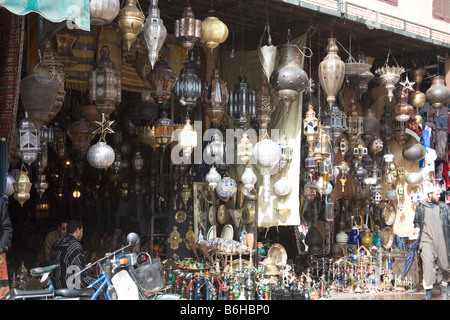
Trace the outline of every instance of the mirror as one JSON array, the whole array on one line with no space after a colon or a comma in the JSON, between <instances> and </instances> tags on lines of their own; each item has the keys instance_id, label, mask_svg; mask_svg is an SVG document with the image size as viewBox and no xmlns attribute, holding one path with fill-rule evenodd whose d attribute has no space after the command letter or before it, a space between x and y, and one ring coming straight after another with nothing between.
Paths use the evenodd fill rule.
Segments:
<instances>
[{"instance_id":1,"label":"mirror","mask_svg":"<svg viewBox=\"0 0 450 320\"><path fill-rule=\"evenodd\" d=\"M127 242L132 245L136 244L139 240L140 239L139 235L133 232L127 235Z\"/></svg>"}]
</instances>

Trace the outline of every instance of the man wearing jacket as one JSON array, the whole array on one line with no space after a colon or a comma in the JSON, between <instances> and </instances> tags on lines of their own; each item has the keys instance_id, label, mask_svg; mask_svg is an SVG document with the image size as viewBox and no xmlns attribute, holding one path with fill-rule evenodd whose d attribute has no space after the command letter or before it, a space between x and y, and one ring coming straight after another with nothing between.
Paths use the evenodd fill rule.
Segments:
<instances>
[{"instance_id":1,"label":"man wearing jacket","mask_svg":"<svg viewBox=\"0 0 450 320\"><path fill-rule=\"evenodd\" d=\"M449 284L450 268L449 260L450 254L450 209L446 203L439 201L441 192L440 188L436 186L426 187L427 199L421 200L415 211L414 226L415 228L414 233L418 235L420 257L422 258L423 282L425 293L424 300L431 300L431 293L434 283L442 281L447 282L447 297L450 297L450 288Z\"/></svg>"},{"instance_id":2,"label":"man wearing jacket","mask_svg":"<svg viewBox=\"0 0 450 320\"><path fill-rule=\"evenodd\" d=\"M13 230L9 215L8 207L4 198L0 198L0 298L3 298L9 289L9 285L7 269L6 262L6 257L5 253L7 252L11 245Z\"/></svg>"}]
</instances>

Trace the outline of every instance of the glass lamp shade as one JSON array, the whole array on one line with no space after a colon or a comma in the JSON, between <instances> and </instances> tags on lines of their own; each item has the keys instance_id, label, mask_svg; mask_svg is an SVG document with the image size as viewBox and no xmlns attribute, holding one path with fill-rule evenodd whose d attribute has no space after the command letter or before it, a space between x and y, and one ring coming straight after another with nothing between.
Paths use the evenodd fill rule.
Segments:
<instances>
[{"instance_id":1,"label":"glass lamp shade","mask_svg":"<svg viewBox=\"0 0 450 320\"><path fill-rule=\"evenodd\" d=\"M252 169L249 165L245 170L241 177L241 182L243 183L244 187L247 191L251 191L254 188L257 181L257 178Z\"/></svg>"},{"instance_id":2,"label":"glass lamp shade","mask_svg":"<svg viewBox=\"0 0 450 320\"><path fill-rule=\"evenodd\" d=\"M277 143L268 138L264 138L264 139L254 145L253 149L253 153L259 165L268 168L272 167L278 163L281 157L281 151Z\"/></svg>"},{"instance_id":3,"label":"glass lamp shade","mask_svg":"<svg viewBox=\"0 0 450 320\"><path fill-rule=\"evenodd\" d=\"M319 122L315 115L315 114L312 103L308 105L308 110L306 113L305 119L303 121L303 129L304 135L305 135L310 146L311 147L313 147L317 139L319 134L318 127Z\"/></svg>"},{"instance_id":4,"label":"glass lamp shade","mask_svg":"<svg viewBox=\"0 0 450 320\"><path fill-rule=\"evenodd\" d=\"M36 127L34 123L28 116L27 112L25 112L25 117L21 120L19 128L19 150L21 154L22 161L30 165L32 163L37 159L38 154L40 150L40 132Z\"/></svg>"},{"instance_id":5,"label":"glass lamp shade","mask_svg":"<svg viewBox=\"0 0 450 320\"><path fill-rule=\"evenodd\" d=\"M368 151L366 147L365 147L361 144L360 144L354 148L354 150L353 155L358 158L359 161L361 161L363 157L367 155L368 153Z\"/></svg>"},{"instance_id":6,"label":"glass lamp shade","mask_svg":"<svg viewBox=\"0 0 450 320\"><path fill-rule=\"evenodd\" d=\"M173 89L174 89L177 79L177 78L173 71L168 65L166 61L162 58L158 60L158 61L154 67L154 69L148 74L147 79L151 92L151 97L158 103L163 104L171 99Z\"/></svg>"},{"instance_id":7,"label":"glass lamp shade","mask_svg":"<svg viewBox=\"0 0 450 320\"><path fill-rule=\"evenodd\" d=\"M325 160L330 154L331 146L330 137L328 136L323 128L323 126L319 124L319 135L318 139L315 144L314 149L314 153L317 158L317 160L319 163Z\"/></svg>"},{"instance_id":8,"label":"glass lamp shade","mask_svg":"<svg viewBox=\"0 0 450 320\"><path fill-rule=\"evenodd\" d=\"M106 168L110 166L114 163L115 157L115 153L112 147L110 147L105 141L100 141L90 147L87 153L87 160L89 164L93 167L98 169L102 169Z\"/></svg>"},{"instance_id":9,"label":"glass lamp shade","mask_svg":"<svg viewBox=\"0 0 450 320\"><path fill-rule=\"evenodd\" d=\"M149 13L145 22L143 29L143 33L148 54L150 63L153 69L159 56L159 52L167 38L167 31L160 16L160 11L158 7L158 0L151 0L150 2Z\"/></svg>"},{"instance_id":10,"label":"glass lamp shade","mask_svg":"<svg viewBox=\"0 0 450 320\"><path fill-rule=\"evenodd\" d=\"M331 114L330 112L331 122L331 126L333 133L334 138L338 138L341 134L341 133L346 131L347 129L347 116L344 111L341 110L338 105L334 104L331 108Z\"/></svg>"},{"instance_id":11,"label":"glass lamp shade","mask_svg":"<svg viewBox=\"0 0 450 320\"><path fill-rule=\"evenodd\" d=\"M289 146L287 142L285 134L281 134L278 143L281 152L280 167L283 168L292 160L293 149Z\"/></svg>"},{"instance_id":12,"label":"glass lamp shade","mask_svg":"<svg viewBox=\"0 0 450 320\"><path fill-rule=\"evenodd\" d=\"M221 177L214 166L212 166L210 170L206 176L205 175L205 180L213 190L217 187L217 185L221 179Z\"/></svg>"},{"instance_id":13,"label":"glass lamp shade","mask_svg":"<svg viewBox=\"0 0 450 320\"><path fill-rule=\"evenodd\" d=\"M227 39L229 32L227 27L225 23L224 23L216 17L212 16L206 17L206 19L202 21L201 28L201 42L205 43L211 50L217 47Z\"/></svg>"},{"instance_id":14,"label":"glass lamp shade","mask_svg":"<svg viewBox=\"0 0 450 320\"><path fill-rule=\"evenodd\" d=\"M309 171L315 171L315 170L318 166L317 158L315 157L313 152L310 152L305 160L305 169L307 169Z\"/></svg>"},{"instance_id":15,"label":"glass lamp shade","mask_svg":"<svg viewBox=\"0 0 450 320\"><path fill-rule=\"evenodd\" d=\"M115 159L113 163L113 168L116 174L120 171L123 165L123 161L120 153L118 153L115 155Z\"/></svg>"},{"instance_id":16,"label":"glass lamp shade","mask_svg":"<svg viewBox=\"0 0 450 320\"><path fill-rule=\"evenodd\" d=\"M239 128L244 129L246 128L250 121L256 114L255 107L256 109L256 92L252 90L246 80L246 76L242 74L239 78L239 82L234 87L229 96L229 114L233 117L235 125Z\"/></svg>"},{"instance_id":17,"label":"glass lamp shade","mask_svg":"<svg viewBox=\"0 0 450 320\"><path fill-rule=\"evenodd\" d=\"M218 195L224 198L228 198L233 196L236 193L237 189L237 185L235 180L229 177L224 177L218 182L217 187L217 191Z\"/></svg>"},{"instance_id":18,"label":"glass lamp shade","mask_svg":"<svg viewBox=\"0 0 450 320\"><path fill-rule=\"evenodd\" d=\"M179 143L180 145L183 149L183 153L186 158L190 157L193 149L197 147L197 133L194 129L190 123L190 119L186 119L186 123L181 132L179 135Z\"/></svg>"},{"instance_id":19,"label":"glass lamp shade","mask_svg":"<svg viewBox=\"0 0 450 320\"><path fill-rule=\"evenodd\" d=\"M308 180L304 187L304 196L307 198L311 199L315 197L317 193L315 183L314 185L313 181L308 179Z\"/></svg>"},{"instance_id":20,"label":"glass lamp shade","mask_svg":"<svg viewBox=\"0 0 450 320\"><path fill-rule=\"evenodd\" d=\"M219 134L214 134L212 138L210 143L206 146L205 151L207 156L213 159L213 162L217 164L222 164L223 162L225 143L222 139L222 136Z\"/></svg>"},{"instance_id":21,"label":"glass lamp shade","mask_svg":"<svg viewBox=\"0 0 450 320\"><path fill-rule=\"evenodd\" d=\"M181 41L181 45L187 52L193 48L196 41L201 38L202 24L201 20L195 19L192 7L188 6L184 8L183 15L181 19L175 21L175 28L174 33L175 37Z\"/></svg>"},{"instance_id":22,"label":"glass lamp shade","mask_svg":"<svg viewBox=\"0 0 450 320\"><path fill-rule=\"evenodd\" d=\"M142 155L140 151L136 151L135 155L133 156L132 161L131 163L134 170L139 174L142 170L145 164L145 160ZM114 165L116 165L115 161L114 160Z\"/></svg>"},{"instance_id":23,"label":"glass lamp shade","mask_svg":"<svg viewBox=\"0 0 450 320\"><path fill-rule=\"evenodd\" d=\"M363 117L358 115L358 113L356 109L356 104L352 102L351 109L351 110L347 118L348 124L347 126L348 130L347 129L348 134L356 136L361 135L364 133L364 119Z\"/></svg>"},{"instance_id":24,"label":"glass lamp shade","mask_svg":"<svg viewBox=\"0 0 450 320\"><path fill-rule=\"evenodd\" d=\"M14 182L14 198L19 202L21 206L30 198L30 190L32 186L32 184L27 174L29 174L28 173L24 171L20 171L19 174L16 179L16 182Z\"/></svg>"},{"instance_id":25,"label":"glass lamp shade","mask_svg":"<svg viewBox=\"0 0 450 320\"><path fill-rule=\"evenodd\" d=\"M136 6L139 0L125 0L124 6L120 10L116 19L117 23L117 28L120 32L124 41L127 45L128 51L130 51L131 45L137 40L137 36L142 32L144 25L145 17L141 10Z\"/></svg>"},{"instance_id":26,"label":"glass lamp shade","mask_svg":"<svg viewBox=\"0 0 450 320\"><path fill-rule=\"evenodd\" d=\"M119 12L120 8L120 0L90 0L90 24L99 26L106 25L112 22L117 16Z\"/></svg>"},{"instance_id":27,"label":"glass lamp shade","mask_svg":"<svg viewBox=\"0 0 450 320\"><path fill-rule=\"evenodd\" d=\"M121 101L121 74L118 70L114 69L114 65L109 56L110 52L107 46L102 46L100 53L100 58L98 62L97 68L93 69L90 76L90 99L94 102L99 113L104 113L106 118L109 118L109 116L115 109L116 104Z\"/></svg>"},{"instance_id":28,"label":"glass lamp shade","mask_svg":"<svg viewBox=\"0 0 450 320\"><path fill-rule=\"evenodd\" d=\"M385 162L388 163L388 164L393 162L395 155L389 152L387 153L383 156Z\"/></svg>"},{"instance_id":29,"label":"glass lamp shade","mask_svg":"<svg viewBox=\"0 0 450 320\"><path fill-rule=\"evenodd\" d=\"M46 175L42 173L41 173L39 174L38 175L36 182L35 180L34 186L37 190L40 197L42 197L43 193L48 189L49 185L48 181L46 179Z\"/></svg>"},{"instance_id":30,"label":"glass lamp shade","mask_svg":"<svg viewBox=\"0 0 450 320\"><path fill-rule=\"evenodd\" d=\"M251 156L253 151L253 145L252 145L248 136L246 133L244 133L241 140L238 145L237 148L237 154L238 158L244 162L246 165L250 159Z\"/></svg>"},{"instance_id":31,"label":"glass lamp shade","mask_svg":"<svg viewBox=\"0 0 450 320\"><path fill-rule=\"evenodd\" d=\"M278 196L284 196L288 195L291 191L292 187L290 182L288 181L290 180L283 176L282 176L274 182L273 187L274 193Z\"/></svg>"},{"instance_id":32,"label":"glass lamp shade","mask_svg":"<svg viewBox=\"0 0 450 320\"><path fill-rule=\"evenodd\" d=\"M14 189L14 184L15 180L13 176L12 175L8 173L6 177L6 183L5 194L8 198L9 197L14 194L15 190Z\"/></svg>"},{"instance_id":33,"label":"glass lamp shade","mask_svg":"<svg viewBox=\"0 0 450 320\"><path fill-rule=\"evenodd\" d=\"M168 145L171 142L174 129L174 125L172 121L168 118L163 117L158 120L154 125L155 129L155 139L157 143L164 147Z\"/></svg>"},{"instance_id":34,"label":"glass lamp shade","mask_svg":"<svg viewBox=\"0 0 450 320\"><path fill-rule=\"evenodd\" d=\"M229 98L229 94L228 90L224 81L220 79L219 70L215 69L214 75L211 81L207 85L204 89L202 95L204 105L204 109L205 113L210 120L214 125L224 116L225 112L225 106L227 105Z\"/></svg>"},{"instance_id":35,"label":"glass lamp shade","mask_svg":"<svg viewBox=\"0 0 450 320\"><path fill-rule=\"evenodd\" d=\"M195 106L197 102L198 98L200 98L202 93L202 82L200 78L196 75L190 61L184 63L184 67L178 80L175 85L175 93L179 98L181 106L185 108L187 112L190 112Z\"/></svg>"}]
</instances>

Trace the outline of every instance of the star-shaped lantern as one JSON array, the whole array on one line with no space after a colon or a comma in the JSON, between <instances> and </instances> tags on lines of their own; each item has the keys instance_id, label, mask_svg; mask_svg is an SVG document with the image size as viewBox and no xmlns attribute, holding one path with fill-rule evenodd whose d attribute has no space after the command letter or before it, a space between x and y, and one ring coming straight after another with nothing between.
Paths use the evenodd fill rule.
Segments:
<instances>
[{"instance_id":1,"label":"star-shaped lantern","mask_svg":"<svg viewBox=\"0 0 450 320\"><path fill-rule=\"evenodd\" d=\"M95 134L100 133L101 137L100 136L100 140L105 140L106 134L109 133L114 133L114 132L110 126L116 121L114 120L106 120L105 115L106 114L102 113L102 121L92 121L99 127L92 133Z\"/></svg>"},{"instance_id":2,"label":"star-shaped lantern","mask_svg":"<svg viewBox=\"0 0 450 320\"><path fill-rule=\"evenodd\" d=\"M406 80L404 82L400 82L400 84L402 87L402 91L407 91L408 93L413 92L416 90L413 87L415 83L416 82L410 82L408 76L406 76Z\"/></svg>"}]
</instances>

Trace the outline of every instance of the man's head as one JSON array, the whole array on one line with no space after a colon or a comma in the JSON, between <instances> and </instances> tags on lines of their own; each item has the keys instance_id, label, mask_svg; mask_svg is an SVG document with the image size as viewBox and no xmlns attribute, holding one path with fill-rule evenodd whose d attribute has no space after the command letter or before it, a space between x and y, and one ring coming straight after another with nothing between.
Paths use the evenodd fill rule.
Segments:
<instances>
[{"instance_id":1,"label":"man's head","mask_svg":"<svg viewBox=\"0 0 450 320\"><path fill-rule=\"evenodd\" d=\"M69 234L73 236L80 242L83 235L83 227L81 221L73 219L67 221L67 234Z\"/></svg>"},{"instance_id":2,"label":"man's head","mask_svg":"<svg viewBox=\"0 0 450 320\"><path fill-rule=\"evenodd\" d=\"M67 234L67 220L62 220L59 222L58 229L62 238L63 237Z\"/></svg>"},{"instance_id":3,"label":"man's head","mask_svg":"<svg viewBox=\"0 0 450 320\"><path fill-rule=\"evenodd\" d=\"M428 197L427 201L430 202L437 204L439 203L440 196L442 191L438 186L431 186L427 191L427 197Z\"/></svg>"}]
</instances>

